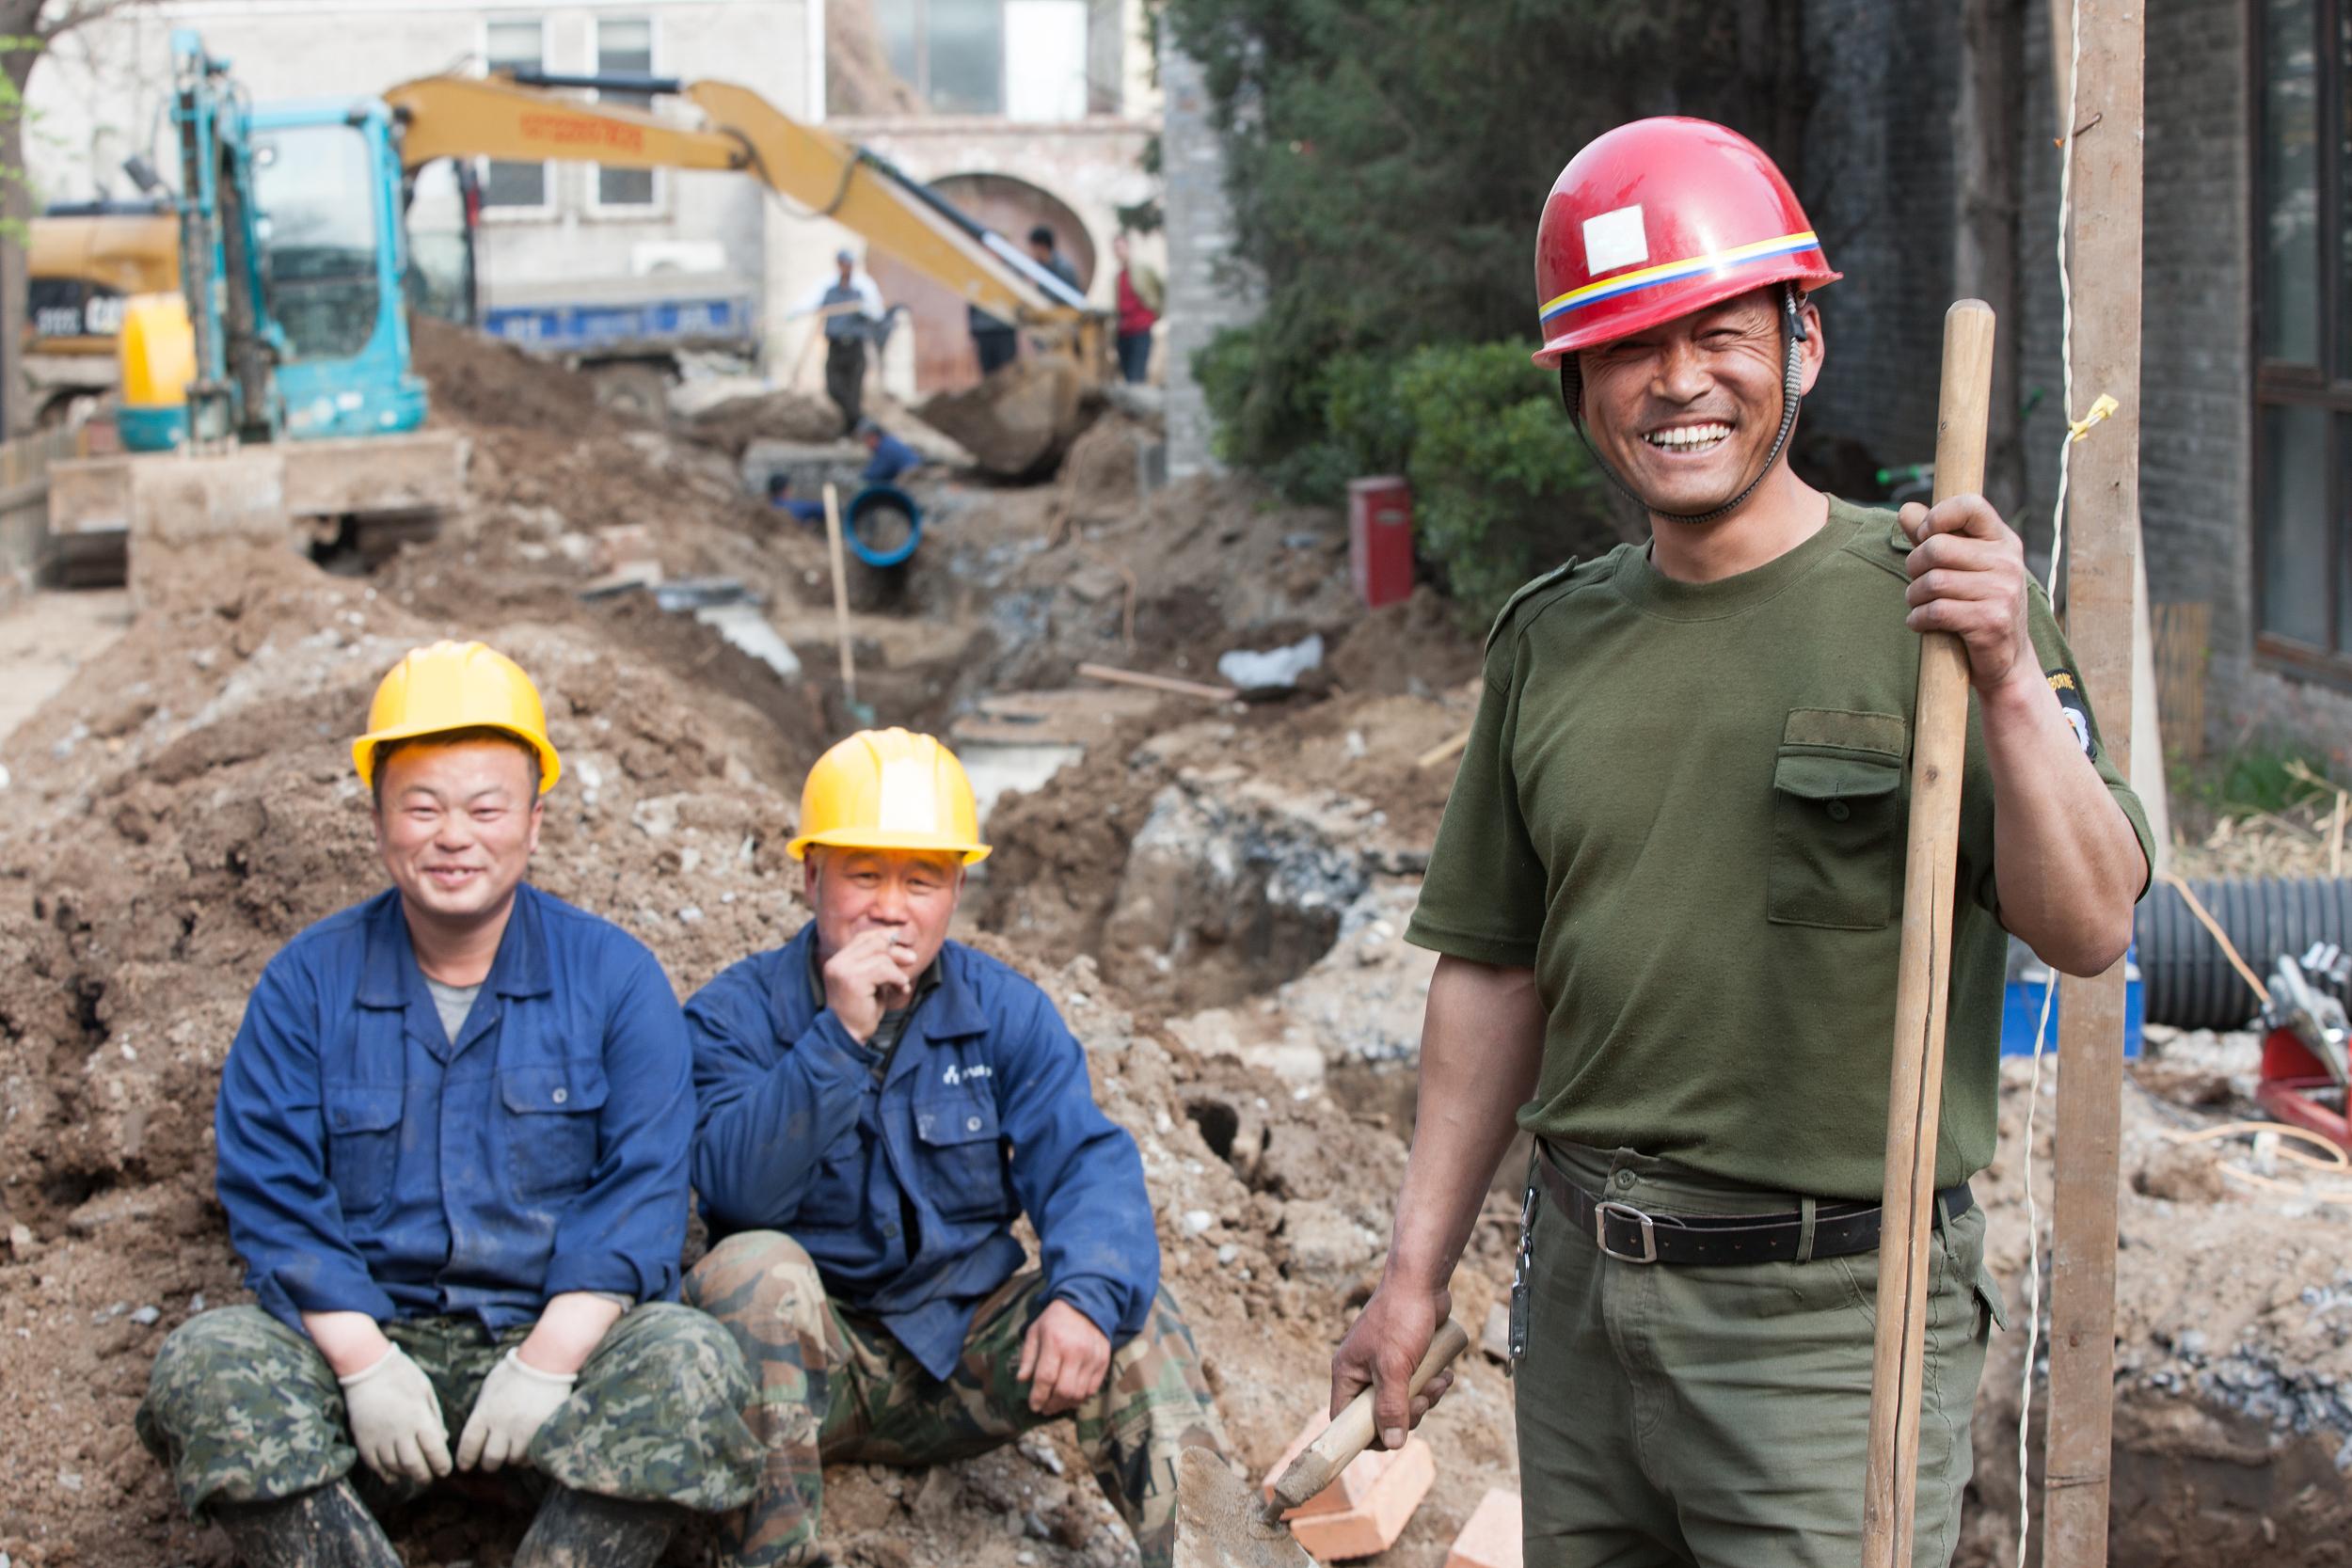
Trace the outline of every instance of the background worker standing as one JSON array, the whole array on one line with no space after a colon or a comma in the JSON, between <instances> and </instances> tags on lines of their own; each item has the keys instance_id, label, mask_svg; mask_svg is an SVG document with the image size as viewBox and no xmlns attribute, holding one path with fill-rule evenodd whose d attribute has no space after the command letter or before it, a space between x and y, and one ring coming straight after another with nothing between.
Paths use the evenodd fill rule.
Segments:
<instances>
[{"instance_id":1,"label":"background worker standing","mask_svg":"<svg viewBox=\"0 0 2352 1568\"><path fill-rule=\"evenodd\" d=\"M1382 1283L1334 1357L1333 1407L1369 1383L1389 1445L1418 1417L1404 1382L1447 1310L1449 1279L1516 1122L1537 1134L1518 1312L1518 1425L1528 1568L1792 1568L1857 1560L1873 1354L1872 1322L1906 833L1905 777L1922 631L1959 636L1972 684L1918 1453L1915 1564L1947 1561L1971 1466L1968 1420L1999 1291L1983 1269L1983 1220L1966 1183L1994 1151L2000 996L2010 932L2063 972L2093 974L2122 958L2150 862L2142 810L2104 752L2077 674L2015 535L1979 496L1873 513L1814 492L1785 463L1801 402L1825 363L1821 318L1804 293L1837 279L1781 173L1744 137L1697 119L1649 119L1601 135L1565 166L1544 207L1535 251L1542 352L1598 463L1650 515L1651 539L1536 579L1503 610L1487 644L1482 699L1407 938L1439 953L1423 1024L1418 1123Z\"/></svg>"},{"instance_id":2,"label":"background worker standing","mask_svg":"<svg viewBox=\"0 0 2352 1568\"><path fill-rule=\"evenodd\" d=\"M1117 351L1123 379L1130 384L1141 384L1147 379L1152 351L1152 335L1165 298L1165 283L1154 269L1133 259L1130 236L1123 230L1113 239L1113 253L1119 264L1117 278Z\"/></svg>"},{"instance_id":3,"label":"background worker standing","mask_svg":"<svg viewBox=\"0 0 2352 1568\"><path fill-rule=\"evenodd\" d=\"M816 1549L826 1461L925 1465L979 1454L1065 1415L1100 1485L1137 1538L1145 1568L1168 1568L1172 1552L1175 1460L1184 1445L1223 1452L1223 1435L1187 1326L1165 1287L1150 1199L1135 1141L1094 1105L1083 1051L1038 986L947 936L966 866L987 855L963 768L934 737L895 730L859 732L830 750L810 770L789 854L803 861L811 920L788 944L732 965L689 1002L700 1115L693 1167L716 1243L688 1276L687 1295L736 1334L758 1385L748 1418L769 1446L760 1491L728 1532L728 1560L742 1568L807 1562ZM1027 1273L1012 1227L1025 1212L1039 1238L1040 1269Z\"/></svg>"},{"instance_id":4,"label":"background worker standing","mask_svg":"<svg viewBox=\"0 0 2352 1568\"><path fill-rule=\"evenodd\" d=\"M538 693L521 669L482 643L443 642L410 652L382 681L353 753L391 889L302 931L263 970L226 1063L215 1112L218 1195L258 1304L203 1312L174 1331L158 1354L135 1424L195 1518L216 1522L253 1568L398 1568L399 1559L370 1510L416 1497L453 1470L535 1471L543 1502L514 1562L520 1568L651 1568L686 1510L721 1511L749 1495L758 1452L738 1412L750 1384L735 1343L708 1319L675 1303L687 1213L691 1088L683 1022L666 977L648 950L614 927L524 884L548 791L561 775Z\"/></svg>"},{"instance_id":5,"label":"background worker standing","mask_svg":"<svg viewBox=\"0 0 2352 1568\"><path fill-rule=\"evenodd\" d=\"M1019 354L1018 327L975 306L968 309L968 323L982 377L1013 361ZM1081 290L1075 266L1059 251L1057 235L1051 227L1041 223L1033 227L1026 236L1026 249L1032 260L1074 292Z\"/></svg>"},{"instance_id":6,"label":"background worker standing","mask_svg":"<svg viewBox=\"0 0 2352 1568\"><path fill-rule=\"evenodd\" d=\"M835 252L836 277L812 292L789 316L822 314L821 329L827 345L825 374L827 394L842 413L845 432L856 429L863 416L862 393L866 369L867 344L878 341L886 314L878 284L857 266L854 253L845 248Z\"/></svg>"}]
</instances>

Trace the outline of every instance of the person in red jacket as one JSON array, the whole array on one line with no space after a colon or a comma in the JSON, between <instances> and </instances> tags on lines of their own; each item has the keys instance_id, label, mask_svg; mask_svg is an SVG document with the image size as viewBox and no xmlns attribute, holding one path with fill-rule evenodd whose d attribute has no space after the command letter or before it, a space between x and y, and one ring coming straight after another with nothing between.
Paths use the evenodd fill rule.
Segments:
<instances>
[{"instance_id":1,"label":"person in red jacket","mask_svg":"<svg viewBox=\"0 0 2352 1568\"><path fill-rule=\"evenodd\" d=\"M1117 275L1117 351L1123 379L1131 385L1145 382L1151 356L1152 332L1164 303L1165 288L1160 275L1153 269L1132 259L1129 236L1123 231L1113 238L1113 253L1120 266Z\"/></svg>"}]
</instances>

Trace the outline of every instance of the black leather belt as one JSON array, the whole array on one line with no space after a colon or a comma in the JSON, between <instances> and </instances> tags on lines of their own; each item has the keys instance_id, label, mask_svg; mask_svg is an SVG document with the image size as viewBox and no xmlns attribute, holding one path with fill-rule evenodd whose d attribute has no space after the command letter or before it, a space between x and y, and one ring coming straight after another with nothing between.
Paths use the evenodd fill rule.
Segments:
<instances>
[{"instance_id":1,"label":"black leather belt","mask_svg":"<svg viewBox=\"0 0 2352 1568\"><path fill-rule=\"evenodd\" d=\"M1544 1156L1535 1161L1542 1189L1574 1227L1612 1258L1633 1263L1712 1265L1797 1260L1804 1237L1802 1212L1734 1216L1653 1215L1625 1202L1595 1196L1571 1182ZM1816 1204L1809 1258L1821 1259L1875 1251L1880 1242L1882 1205L1841 1201ZM1975 1200L1966 1181L1937 1192L1937 1226L1968 1212Z\"/></svg>"}]
</instances>

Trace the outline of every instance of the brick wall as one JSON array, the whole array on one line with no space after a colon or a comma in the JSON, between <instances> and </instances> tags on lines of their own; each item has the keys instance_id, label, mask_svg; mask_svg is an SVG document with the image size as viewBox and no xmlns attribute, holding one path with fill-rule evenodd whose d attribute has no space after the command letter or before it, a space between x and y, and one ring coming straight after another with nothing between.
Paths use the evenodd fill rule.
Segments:
<instances>
[{"instance_id":1,"label":"brick wall","mask_svg":"<svg viewBox=\"0 0 2352 1568\"><path fill-rule=\"evenodd\" d=\"M1943 313L1950 299L1953 272L1950 120L1956 92L1957 25L1947 0L1807 0L1804 20L1807 50L1820 87L1804 146L1800 194L1831 262L1845 277L1820 294L1828 356L1823 376L1806 404L1806 424L1858 440L1884 466L1931 458Z\"/></svg>"},{"instance_id":2,"label":"brick wall","mask_svg":"<svg viewBox=\"0 0 2352 1568\"><path fill-rule=\"evenodd\" d=\"M1257 290L1232 254L1232 216L1224 186L1225 164L1200 68L1163 31L1160 59L1164 103L1162 140L1164 196L1168 241L1166 370L1168 476L1175 480L1216 468L1211 450L1212 422L1191 369L1193 355L1221 329L1252 321L1262 307Z\"/></svg>"},{"instance_id":3,"label":"brick wall","mask_svg":"<svg viewBox=\"0 0 2352 1568\"><path fill-rule=\"evenodd\" d=\"M2217 742L2228 743L2249 724L2276 723L2322 739L2352 731L2352 696L2256 668L2251 657L2249 154L2245 8L2206 0L2152 0L2147 22L2141 513L2153 600L2206 600L2214 605L2214 652L2207 703ZM1961 41L1947 0L1807 0L1804 24L1823 88L1806 136L1803 196L1844 281L1822 294L1830 365L1806 411L1810 424L1859 439L1886 464L1931 454L1940 316L1951 294L1954 211L1950 121ZM2003 325L2020 346L2020 397L2041 396L2023 424L2029 498L2024 531L2038 562L2046 561L2063 415L2059 300L2055 254L2059 158L2048 21L2038 2L2024 16L2025 107L2019 129L2021 306ZM2074 397L2084 406L2102 389L2083 385Z\"/></svg>"}]
</instances>

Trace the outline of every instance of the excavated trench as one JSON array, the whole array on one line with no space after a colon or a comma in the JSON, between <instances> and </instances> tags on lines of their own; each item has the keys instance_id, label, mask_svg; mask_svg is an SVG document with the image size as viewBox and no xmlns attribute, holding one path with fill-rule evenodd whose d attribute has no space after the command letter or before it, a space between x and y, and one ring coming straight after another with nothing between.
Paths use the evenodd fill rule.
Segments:
<instances>
[{"instance_id":1,"label":"excavated trench","mask_svg":"<svg viewBox=\"0 0 2352 1568\"><path fill-rule=\"evenodd\" d=\"M23 1178L0 1191L0 1323L20 1360L0 1374L1 1477L60 1546L38 1555L0 1533L21 1563L143 1560L108 1544L175 1542L166 1560L219 1561L177 1518L125 1424L157 1332L234 1291L234 1268L205 1185L204 1109L250 973L291 931L365 891L366 848L332 739L384 653L453 624L509 629L574 736L580 786L555 799L538 872L559 893L620 913L655 944L683 992L801 919L780 843L802 770L851 719L824 639L792 629L806 678L792 681L689 614L661 613L646 594L583 606L568 589L442 583L413 555L364 580L426 599L388 626L382 604L253 591L219 623L126 659L105 696L47 731L84 801L16 844L21 907L0 915L0 951L24 983L0 990L0 1145ZM1106 727L1050 777L998 800L961 927L1041 977L1089 1048L1100 1097L1144 1147L1170 1272L1201 1317L1228 1418L1255 1449L1280 1442L1327 1345L1375 1272L1412 1110L1413 1059L1428 960L1402 943L1417 864L1365 815L1335 804L1337 768L1299 762L1316 707L1242 718L1177 704ZM2245 1562L2345 1563L2349 1367L2337 1366L2332 1268L2294 1276L2274 1215L2257 1246L2210 1208L2193 1245L2164 1239L2192 1205L2155 1210L2127 1187L2125 1283L2157 1243L2175 1285L2132 1297L2117 1417L2115 1560L2178 1568ZM860 640L860 696L886 721L946 731L984 695L1069 685L1081 657L1173 671L1213 656L1235 617L1193 578L1144 584L1132 611L1119 573L1088 562L1042 576L1045 527L961 536L949 507L908 576L857 593L939 644L894 663L883 625ZM841 1477L839 1524L857 1561L1114 1564L1124 1549L1089 1495L1056 1490L1072 1451L1025 1449L959 1468L944 1488L859 1472ZM1449 1416L1442 1488L1392 1560L1434 1566L1479 1485L1511 1481L1508 1396L1498 1384ZM1963 1565L2013 1560L2018 1323L1986 1376ZM153 749L145 737L219 698L224 680L276 679L291 696L264 713L229 714ZM1509 1266L1504 1227L1481 1224L1455 1307L1476 1328ZM501 1544L453 1513L405 1537L428 1562L497 1556ZM2210 1353L2154 1319L2212 1319L2211 1300L2277 1294L2264 1309L2233 1306ZM779 623L818 597L797 563L785 581L757 584ZM1292 738L1246 765L1226 763L1255 723ZM1987 1182L1996 1230L2019 1236L2013 1196ZM883 1551L914 1528L940 1549ZM1445 730L1397 749L1408 761ZM133 1502L92 1513L99 1494Z\"/></svg>"}]
</instances>

